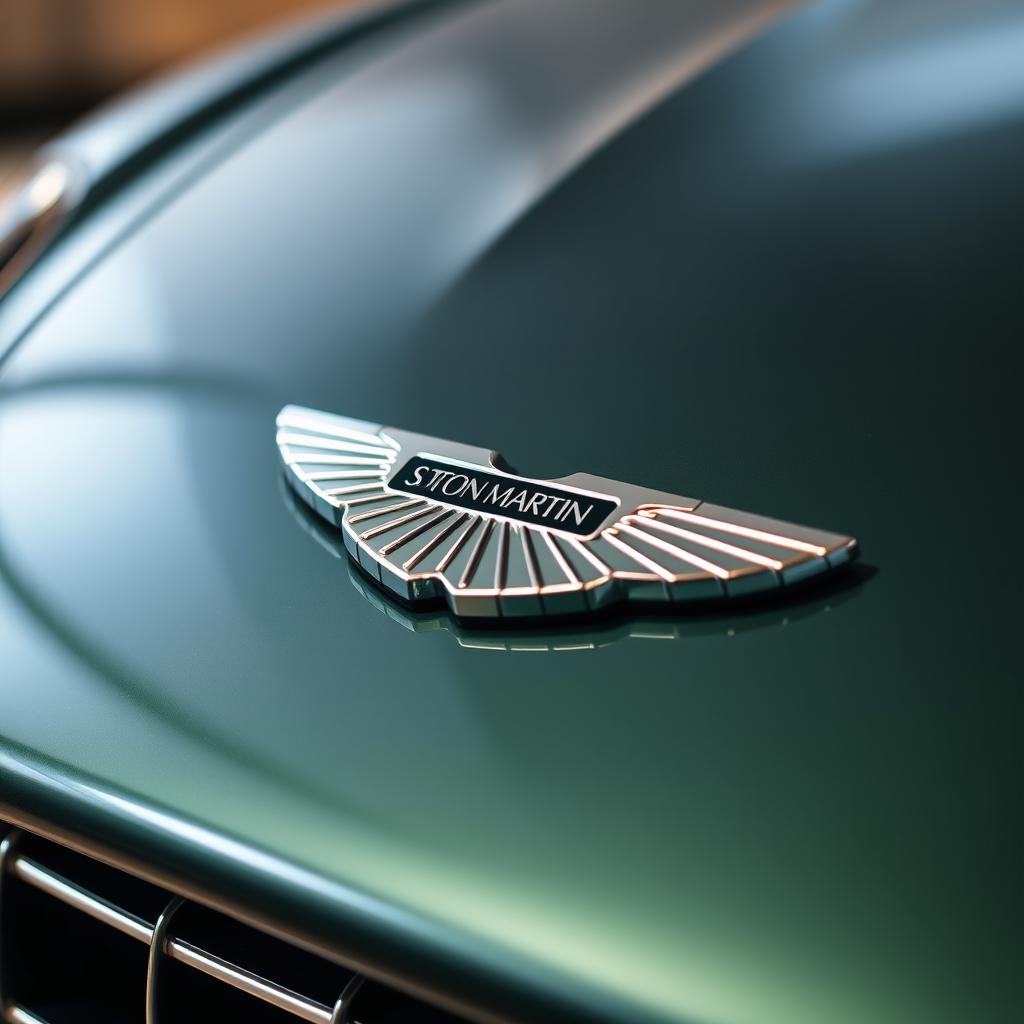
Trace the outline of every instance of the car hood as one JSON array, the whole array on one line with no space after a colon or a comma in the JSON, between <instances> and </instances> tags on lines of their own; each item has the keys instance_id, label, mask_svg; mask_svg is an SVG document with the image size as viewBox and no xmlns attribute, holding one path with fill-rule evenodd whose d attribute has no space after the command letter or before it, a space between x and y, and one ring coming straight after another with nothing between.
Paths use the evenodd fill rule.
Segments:
<instances>
[{"instance_id":1,"label":"car hood","mask_svg":"<svg viewBox=\"0 0 1024 1024\"><path fill-rule=\"evenodd\" d=\"M829 1022L980 1019L1015 1005L1008 893L1016 876L1003 835L1015 794L1015 646L1010 629L1011 438L1017 375L1006 372L1018 307L1022 89L998 39L1024 30L1010 7L938 14L929 32L913 30L914 3L811 8L701 74L763 16L740 4L680 57L670 6L657 8L666 30L640 32L614 3L603 18L471 4L352 67L326 60L269 98L169 191L43 311L5 365L0 418L0 649L3 653L2 800L22 820L63 820L67 828L303 928L328 945L487 1006L487 991L533 993L541 1006L596 1019ZM817 589L717 614L621 617L518 631L464 627L440 611L413 612L389 601L345 562L338 536L292 502L275 466L274 415L288 401L498 449L529 477L588 471L857 536L863 565ZM949 99L948 64L987 68L983 82Z\"/></svg>"}]
</instances>

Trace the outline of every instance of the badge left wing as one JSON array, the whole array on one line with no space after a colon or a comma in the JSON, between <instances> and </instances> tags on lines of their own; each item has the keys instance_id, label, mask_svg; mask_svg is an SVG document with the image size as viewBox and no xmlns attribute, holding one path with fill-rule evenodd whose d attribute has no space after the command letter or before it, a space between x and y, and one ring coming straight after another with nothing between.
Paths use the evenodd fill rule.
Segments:
<instances>
[{"instance_id":1,"label":"badge left wing","mask_svg":"<svg viewBox=\"0 0 1024 1024\"><path fill-rule=\"evenodd\" d=\"M623 601L686 602L736 597L788 585L842 565L857 555L855 539L744 513L692 499L583 474L555 480L533 480L505 471L498 456L488 450L290 405L277 416L277 444L287 480L304 502L342 531L348 552L368 574L405 601L445 600L457 615L469 617L541 616L587 612Z\"/></svg>"}]
</instances>

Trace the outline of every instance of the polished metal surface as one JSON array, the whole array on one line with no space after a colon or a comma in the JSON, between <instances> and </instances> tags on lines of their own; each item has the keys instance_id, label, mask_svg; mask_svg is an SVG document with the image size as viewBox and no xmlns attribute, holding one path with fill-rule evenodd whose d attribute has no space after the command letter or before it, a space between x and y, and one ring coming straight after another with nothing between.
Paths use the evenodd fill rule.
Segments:
<instances>
[{"instance_id":1,"label":"polished metal surface","mask_svg":"<svg viewBox=\"0 0 1024 1024\"><path fill-rule=\"evenodd\" d=\"M502 470L500 457L487 450L290 405L277 415L277 444L286 479L304 501L329 522L341 528L351 557L390 591L412 603L443 598L459 616L482 618L551 616L597 610L625 600L678 603L744 596L802 581L845 564L857 555L856 540L583 473L554 480L527 479Z\"/></svg>"}]
</instances>

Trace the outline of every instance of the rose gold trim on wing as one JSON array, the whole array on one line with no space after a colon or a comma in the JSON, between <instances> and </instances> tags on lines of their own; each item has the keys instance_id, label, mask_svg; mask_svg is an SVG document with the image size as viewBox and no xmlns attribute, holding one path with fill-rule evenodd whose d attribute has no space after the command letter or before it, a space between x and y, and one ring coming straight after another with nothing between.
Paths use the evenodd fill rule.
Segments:
<instances>
[{"instance_id":1,"label":"rose gold trim on wing","mask_svg":"<svg viewBox=\"0 0 1024 1024\"><path fill-rule=\"evenodd\" d=\"M468 513L463 512L423 546L401 566L406 571L410 571L445 539L449 536L466 520Z\"/></svg>"},{"instance_id":2,"label":"rose gold trim on wing","mask_svg":"<svg viewBox=\"0 0 1024 1024\"><path fill-rule=\"evenodd\" d=\"M587 548L583 543L574 537L567 537L565 538L582 557L587 561L603 576L612 576L612 569L601 559Z\"/></svg>"},{"instance_id":3,"label":"rose gold trim on wing","mask_svg":"<svg viewBox=\"0 0 1024 1024\"><path fill-rule=\"evenodd\" d=\"M458 583L458 589L466 589L477 569L485 547L494 528L495 520L489 519L486 523L480 536L477 540L466 566Z\"/></svg>"},{"instance_id":4,"label":"rose gold trim on wing","mask_svg":"<svg viewBox=\"0 0 1024 1024\"><path fill-rule=\"evenodd\" d=\"M282 449L286 464L291 466L302 465L343 465L362 464L360 457L332 454L321 454L311 453L297 454L287 449ZM372 459L366 460L365 464L375 466L383 472L390 468L391 463L380 460Z\"/></svg>"},{"instance_id":5,"label":"rose gold trim on wing","mask_svg":"<svg viewBox=\"0 0 1024 1024\"><path fill-rule=\"evenodd\" d=\"M583 585L579 583L562 582L564 583L546 584L541 586L538 591L531 590L531 593L538 592L543 596L548 596L566 593L577 593L584 589Z\"/></svg>"},{"instance_id":6,"label":"rose gold trim on wing","mask_svg":"<svg viewBox=\"0 0 1024 1024\"><path fill-rule=\"evenodd\" d=\"M621 521L617 528L646 542L672 556L690 564L722 579L727 579L730 574L725 568L660 539L649 535Z\"/></svg>"},{"instance_id":7,"label":"rose gold trim on wing","mask_svg":"<svg viewBox=\"0 0 1024 1024\"><path fill-rule=\"evenodd\" d=\"M579 591L577 602L556 600L542 609L551 615L633 600L674 599L681 584L701 579L694 593L716 590L725 598L748 591L735 583L743 577L771 572L779 585L823 571L844 561L855 540L702 502L579 474L563 480L537 481L502 472L486 450L420 435L369 424L290 406L278 418L277 443L286 478L325 520L343 528L349 552L378 574L384 587L410 600L437 596L442 588L422 585L429 578L443 584L445 600L458 615L490 616L537 610L531 596ZM418 452L448 465L497 473L526 483L547 484L612 500L618 507L585 536L573 532L563 523L541 520L526 522L504 515L477 511L427 494L407 493L392 483L398 460ZM635 587L633 581L675 586ZM760 546L746 549L743 539ZM717 584L730 580L732 590Z\"/></svg>"},{"instance_id":8,"label":"rose gold trim on wing","mask_svg":"<svg viewBox=\"0 0 1024 1024\"><path fill-rule=\"evenodd\" d=\"M340 475L338 471L325 471L321 472L305 473L300 470L296 472L302 473L305 480L312 482L323 482L340 479L362 479L375 481L382 485L384 478L384 474L380 472L360 471L360 476L356 477ZM351 471L343 471L347 473Z\"/></svg>"},{"instance_id":9,"label":"rose gold trim on wing","mask_svg":"<svg viewBox=\"0 0 1024 1024\"><path fill-rule=\"evenodd\" d=\"M623 523L639 522L649 529L656 529L692 542L772 570L781 571L785 565L780 561L716 539L658 521L653 514L638 516L628 516L623 519Z\"/></svg>"},{"instance_id":10,"label":"rose gold trim on wing","mask_svg":"<svg viewBox=\"0 0 1024 1024\"><path fill-rule=\"evenodd\" d=\"M296 474L302 479L308 482L317 482L325 480L374 480L383 481L384 473L374 472L368 469L350 469L319 473L308 473L296 468Z\"/></svg>"},{"instance_id":11,"label":"rose gold trim on wing","mask_svg":"<svg viewBox=\"0 0 1024 1024\"><path fill-rule=\"evenodd\" d=\"M424 504L425 499L410 499L382 508L359 514L348 518L348 523L356 523L383 515Z\"/></svg>"},{"instance_id":12,"label":"rose gold trim on wing","mask_svg":"<svg viewBox=\"0 0 1024 1024\"><path fill-rule=\"evenodd\" d=\"M558 546L556 541L552 534L546 531L540 531L552 555L562 572L571 583L579 586L581 581Z\"/></svg>"},{"instance_id":13,"label":"rose gold trim on wing","mask_svg":"<svg viewBox=\"0 0 1024 1024\"><path fill-rule=\"evenodd\" d=\"M660 508L658 514L682 521L704 526L745 537L808 553L820 557L827 554L828 548L773 533L691 513L678 511L673 509Z\"/></svg>"},{"instance_id":14,"label":"rose gold trim on wing","mask_svg":"<svg viewBox=\"0 0 1024 1024\"><path fill-rule=\"evenodd\" d=\"M361 540L368 540L380 535L405 524L416 520L438 510L439 506L435 505L428 506L365 531L359 535Z\"/></svg>"},{"instance_id":15,"label":"rose gold trim on wing","mask_svg":"<svg viewBox=\"0 0 1024 1024\"><path fill-rule=\"evenodd\" d=\"M345 507L357 506L374 502L390 499L391 494L382 489L380 493L376 494L371 494L367 496L341 500Z\"/></svg>"},{"instance_id":16,"label":"rose gold trim on wing","mask_svg":"<svg viewBox=\"0 0 1024 1024\"><path fill-rule=\"evenodd\" d=\"M403 546L418 537L435 525L453 514L453 509L443 509L432 518L408 531L400 537L383 546L379 551L380 556L385 556L394 550Z\"/></svg>"},{"instance_id":17,"label":"rose gold trim on wing","mask_svg":"<svg viewBox=\"0 0 1024 1024\"><path fill-rule=\"evenodd\" d=\"M438 564L435 571L443 574L451 562L457 555L466 541L476 529L480 522L480 518L472 515L464 530Z\"/></svg>"},{"instance_id":18,"label":"rose gold trim on wing","mask_svg":"<svg viewBox=\"0 0 1024 1024\"><path fill-rule=\"evenodd\" d=\"M500 590L504 588L506 582L507 572L508 546L509 522L502 521L499 527L497 552L495 565L494 588Z\"/></svg>"},{"instance_id":19,"label":"rose gold trim on wing","mask_svg":"<svg viewBox=\"0 0 1024 1024\"><path fill-rule=\"evenodd\" d=\"M601 535L604 540L620 551L664 580L672 582L675 575L669 570L623 541L617 536L615 527L602 531ZM632 528L624 527L623 529L632 530Z\"/></svg>"},{"instance_id":20,"label":"rose gold trim on wing","mask_svg":"<svg viewBox=\"0 0 1024 1024\"><path fill-rule=\"evenodd\" d=\"M332 458L330 464L342 465L360 467L373 467L383 474L390 466L390 463L380 461L382 460L361 456L352 455L337 459ZM295 459L296 463L300 461L307 464L323 461L319 458L312 459L303 457L302 459Z\"/></svg>"},{"instance_id":21,"label":"rose gold trim on wing","mask_svg":"<svg viewBox=\"0 0 1024 1024\"><path fill-rule=\"evenodd\" d=\"M337 488L326 489L324 493L330 496L335 497L350 494L360 494L372 491L378 491L383 495L385 490L382 482L370 482L372 483L358 484Z\"/></svg>"},{"instance_id":22,"label":"rose gold trim on wing","mask_svg":"<svg viewBox=\"0 0 1024 1024\"><path fill-rule=\"evenodd\" d=\"M524 526L521 530L521 541L528 574L532 588L539 590L541 586L540 577L535 553L532 546L531 530Z\"/></svg>"}]
</instances>

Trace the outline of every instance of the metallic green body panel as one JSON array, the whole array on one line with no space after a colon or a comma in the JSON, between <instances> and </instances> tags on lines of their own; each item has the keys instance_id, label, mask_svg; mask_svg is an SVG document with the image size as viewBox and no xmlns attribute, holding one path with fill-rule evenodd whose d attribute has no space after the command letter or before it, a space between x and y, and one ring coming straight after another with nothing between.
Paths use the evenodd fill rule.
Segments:
<instances>
[{"instance_id":1,"label":"metallic green body panel","mask_svg":"<svg viewBox=\"0 0 1024 1024\"><path fill-rule=\"evenodd\" d=\"M995 3L934 38L911 35L887 4L809 9L674 95L600 149L576 153L559 180L543 176L542 113L489 89L466 11L453 16L450 46L478 55L460 65L443 46L430 58L450 76L419 77L416 52L403 49L379 75L329 86L226 156L139 227L42 318L0 376L0 804L19 819L40 818L365 964L510 1018L840 1024L1010 1020L1019 1008L1020 865L1008 839L1020 797L1016 526L1024 90L999 46L1021 23ZM617 619L551 635L481 633L384 604L289 502L274 467L273 414L287 401L495 446L533 477L587 470L857 535L867 567L785 602L699 618ZM948 53L981 74L954 105L942 90Z\"/></svg>"}]
</instances>

